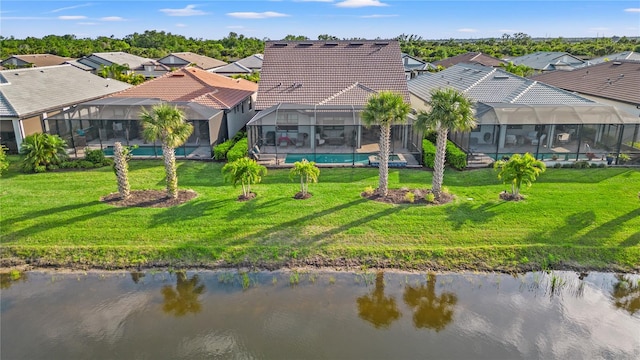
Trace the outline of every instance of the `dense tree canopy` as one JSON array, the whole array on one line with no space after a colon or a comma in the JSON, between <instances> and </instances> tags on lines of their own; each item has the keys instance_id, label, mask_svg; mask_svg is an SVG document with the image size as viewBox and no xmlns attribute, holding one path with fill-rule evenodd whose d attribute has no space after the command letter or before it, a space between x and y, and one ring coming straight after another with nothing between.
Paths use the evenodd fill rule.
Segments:
<instances>
[{"instance_id":1,"label":"dense tree canopy","mask_svg":"<svg viewBox=\"0 0 640 360\"><path fill-rule=\"evenodd\" d=\"M4 59L12 55L23 54L49 53L61 56L77 58L97 52L123 51L148 58L161 58L172 52L181 52L188 51L230 62L254 54L263 52L265 39L254 38L231 32L224 38L217 40L208 40L183 36L161 31L150 30L143 33L134 33L119 39L112 36L102 36L95 38L78 38L74 35L47 35L42 38L30 37L23 39L0 36L1 48L0 57ZM429 61L435 61L471 51L480 52L500 58L519 56L538 51L560 51L587 58L597 57L622 51L633 51L640 52L640 39L623 37L570 39L561 38L535 39L525 33L505 34L500 38L493 38L466 40L447 39L443 40L427 40L417 35L399 35L396 39L400 41L402 51L416 57ZM310 40L304 35L287 35L285 40ZM338 37L327 34L318 35L318 40L338 40Z\"/></svg>"}]
</instances>

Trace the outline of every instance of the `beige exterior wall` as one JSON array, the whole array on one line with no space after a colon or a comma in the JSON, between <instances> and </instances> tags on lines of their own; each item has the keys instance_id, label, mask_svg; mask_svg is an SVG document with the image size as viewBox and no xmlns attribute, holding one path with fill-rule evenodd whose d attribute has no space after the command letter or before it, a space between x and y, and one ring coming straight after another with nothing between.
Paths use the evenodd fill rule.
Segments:
<instances>
[{"instance_id":1,"label":"beige exterior wall","mask_svg":"<svg viewBox=\"0 0 640 360\"><path fill-rule=\"evenodd\" d=\"M31 135L35 133L42 133L43 131L39 115L35 117L28 118L26 119L22 119L22 126L24 133L24 137Z\"/></svg>"}]
</instances>

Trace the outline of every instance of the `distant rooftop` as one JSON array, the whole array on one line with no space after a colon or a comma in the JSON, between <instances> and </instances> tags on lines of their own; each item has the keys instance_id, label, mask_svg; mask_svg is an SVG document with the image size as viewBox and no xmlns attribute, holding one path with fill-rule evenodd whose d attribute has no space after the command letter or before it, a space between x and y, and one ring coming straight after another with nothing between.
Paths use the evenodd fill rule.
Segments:
<instances>
[{"instance_id":1,"label":"distant rooftop","mask_svg":"<svg viewBox=\"0 0 640 360\"><path fill-rule=\"evenodd\" d=\"M450 67L457 64L464 63L475 63L480 64L485 66L496 67L506 63L506 62L497 58L484 54L480 52L467 52L469 53L462 54L433 62L433 65L437 66L439 65L446 68Z\"/></svg>"}]
</instances>

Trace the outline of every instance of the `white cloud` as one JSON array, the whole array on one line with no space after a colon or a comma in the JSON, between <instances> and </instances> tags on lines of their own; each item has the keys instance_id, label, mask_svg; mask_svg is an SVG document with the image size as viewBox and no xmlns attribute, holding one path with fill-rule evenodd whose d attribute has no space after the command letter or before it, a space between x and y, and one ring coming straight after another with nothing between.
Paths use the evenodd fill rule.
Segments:
<instances>
[{"instance_id":1,"label":"white cloud","mask_svg":"<svg viewBox=\"0 0 640 360\"><path fill-rule=\"evenodd\" d=\"M231 17L243 19L262 19L269 18L286 17L291 16L286 14L268 11L260 13L256 12L237 12L227 13L226 15Z\"/></svg>"},{"instance_id":2,"label":"white cloud","mask_svg":"<svg viewBox=\"0 0 640 360\"><path fill-rule=\"evenodd\" d=\"M293 0L293 2L319 2L330 3L334 1L335 0Z\"/></svg>"},{"instance_id":3,"label":"white cloud","mask_svg":"<svg viewBox=\"0 0 640 360\"><path fill-rule=\"evenodd\" d=\"M188 26L187 25L182 23L178 23L174 25L177 27L183 28Z\"/></svg>"},{"instance_id":4,"label":"white cloud","mask_svg":"<svg viewBox=\"0 0 640 360\"><path fill-rule=\"evenodd\" d=\"M625 11L626 12L640 13L640 8L628 8L623 10Z\"/></svg>"},{"instance_id":5,"label":"white cloud","mask_svg":"<svg viewBox=\"0 0 640 360\"><path fill-rule=\"evenodd\" d=\"M80 15L76 16L59 16L58 19L61 20L78 20L87 19L87 17L85 16Z\"/></svg>"},{"instance_id":6,"label":"white cloud","mask_svg":"<svg viewBox=\"0 0 640 360\"><path fill-rule=\"evenodd\" d=\"M110 16L106 17L103 17L99 19L102 21L116 22L119 21L125 21L125 19L121 17L117 16Z\"/></svg>"},{"instance_id":7,"label":"white cloud","mask_svg":"<svg viewBox=\"0 0 640 360\"><path fill-rule=\"evenodd\" d=\"M207 13L203 11L195 9L196 5L187 5L185 8L181 9L170 9L166 8L164 9L160 9L159 11L164 13L168 16L195 16L204 15Z\"/></svg>"},{"instance_id":8,"label":"white cloud","mask_svg":"<svg viewBox=\"0 0 640 360\"><path fill-rule=\"evenodd\" d=\"M479 31L477 29L467 28L460 28L462 29L457 29L458 32L467 33L474 33Z\"/></svg>"},{"instance_id":9,"label":"white cloud","mask_svg":"<svg viewBox=\"0 0 640 360\"><path fill-rule=\"evenodd\" d=\"M359 16L362 18L386 18L397 17L400 15L394 14L375 14L371 15L367 15Z\"/></svg>"},{"instance_id":10,"label":"white cloud","mask_svg":"<svg viewBox=\"0 0 640 360\"><path fill-rule=\"evenodd\" d=\"M346 0L335 4L337 7L356 8L373 6L374 7L388 6L388 4L382 3L378 0Z\"/></svg>"},{"instance_id":11,"label":"white cloud","mask_svg":"<svg viewBox=\"0 0 640 360\"><path fill-rule=\"evenodd\" d=\"M89 6L93 5L90 3L85 3L87 4L82 4L66 7L55 9L49 12L54 13L68 10L75 9Z\"/></svg>"}]
</instances>

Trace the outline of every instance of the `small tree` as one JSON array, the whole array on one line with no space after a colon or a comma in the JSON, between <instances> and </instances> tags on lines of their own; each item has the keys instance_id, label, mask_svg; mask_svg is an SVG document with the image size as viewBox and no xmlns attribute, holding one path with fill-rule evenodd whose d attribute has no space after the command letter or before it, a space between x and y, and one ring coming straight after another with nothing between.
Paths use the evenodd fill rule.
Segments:
<instances>
[{"instance_id":1,"label":"small tree","mask_svg":"<svg viewBox=\"0 0 640 360\"><path fill-rule=\"evenodd\" d=\"M0 175L9 168L9 162L6 155L6 148L4 145L0 145Z\"/></svg>"},{"instance_id":2,"label":"small tree","mask_svg":"<svg viewBox=\"0 0 640 360\"><path fill-rule=\"evenodd\" d=\"M315 162L310 162L306 159L302 159L302 161L296 162L295 161L294 166L290 171L290 178L293 179L298 176L300 180L301 194L303 197L307 195L308 191L308 186L310 182L317 182L320 173L320 169L316 166L315 167Z\"/></svg>"},{"instance_id":3,"label":"small tree","mask_svg":"<svg viewBox=\"0 0 640 360\"><path fill-rule=\"evenodd\" d=\"M266 167L258 164L256 161L247 157L243 157L232 162L225 164L222 169L225 180L230 182L235 186L241 184L244 198L248 198L251 191L250 185L259 183L264 175L266 175L267 171Z\"/></svg>"},{"instance_id":4,"label":"small tree","mask_svg":"<svg viewBox=\"0 0 640 360\"><path fill-rule=\"evenodd\" d=\"M185 116L183 112L176 107L165 103L153 106L152 111L143 110L140 116L143 127L143 136L145 140L152 142L159 140L161 141L166 175L167 192L167 196L171 198L177 198L178 194L178 184L175 159L175 148L181 146L189 137L193 131L193 126L185 121Z\"/></svg>"},{"instance_id":5,"label":"small tree","mask_svg":"<svg viewBox=\"0 0 640 360\"><path fill-rule=\"evenodd\" d=\"M519 198L520 189L522 184L526 184L527 186L531 186L532 182L536 180L538 176L546 170L544 162L537 160L530 153L526 153L522 156L519 154L515 154L508 160L503 160L497 161L494 165L494 169L499 170L498 178L503 180L503 183L510 183L512 188L511 193L512 197Z\"/></svg>"},{"instance_id":6,"label":"small tree","mask_svg":"<svg viewBox=\"0 0 640 360\"><path fill-rule=\"evenodd\" d=\"M52 165L57 165L69 157L66 152L66 142L57 135L52 135L44 133L36 133L26 137L22 143L20 148L20 152L23 156L23 170L27 172L44 172Z\"/></svg>"},{"instance_id":7,"label":"small tree","mask_svg":"<svg viewBox=\"0 0 640 360\"><path fill-rule=\"evenodd\" d=\"M130 186L128 178L128 162L131 157L130 152L132 150L128 147L123 147L120 142L114 142L114 170L116 174L118 186L118 191L120 195L121 199L127 199L130 195Z\"/></svg>"}]
</instances>

